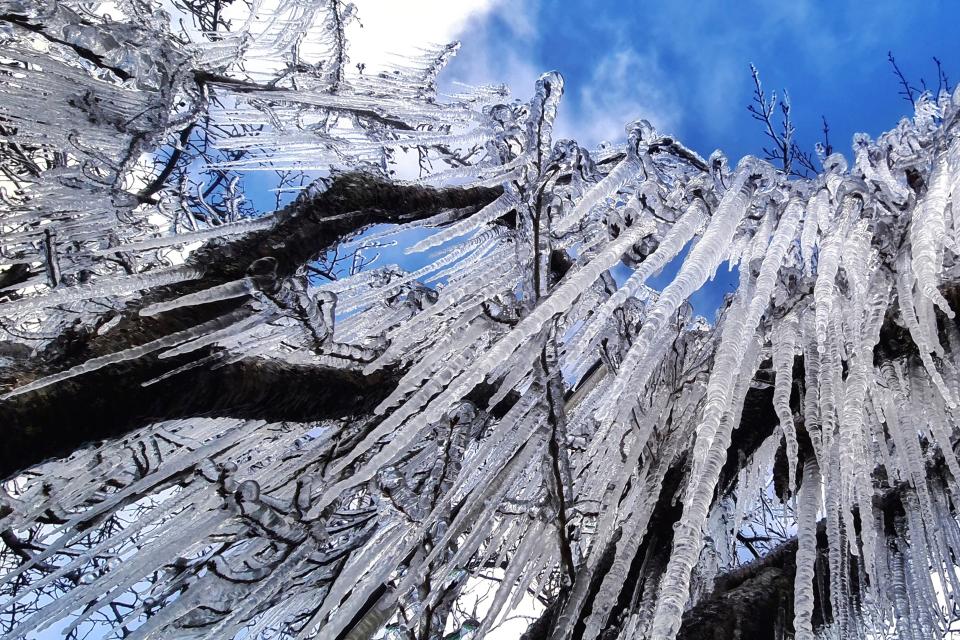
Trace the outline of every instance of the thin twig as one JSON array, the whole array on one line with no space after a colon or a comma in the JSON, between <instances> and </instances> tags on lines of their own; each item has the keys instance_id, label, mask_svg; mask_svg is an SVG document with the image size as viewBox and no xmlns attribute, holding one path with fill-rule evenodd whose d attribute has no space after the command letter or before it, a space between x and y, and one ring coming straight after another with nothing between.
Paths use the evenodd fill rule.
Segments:
<instances>
[{"instance_id":1,"label":"thin twig","mask_svg":"<svg viewBox=\"0 0 960 640\"><path fill-rule=\"evenodd\" d=\"M899 82L901 87L899 94L905 98L914 107L916 106L915 101L915 93L919 90L910 84L899 67L891 51L888 51L888 59Z\"/></svg>"}]
</instances>

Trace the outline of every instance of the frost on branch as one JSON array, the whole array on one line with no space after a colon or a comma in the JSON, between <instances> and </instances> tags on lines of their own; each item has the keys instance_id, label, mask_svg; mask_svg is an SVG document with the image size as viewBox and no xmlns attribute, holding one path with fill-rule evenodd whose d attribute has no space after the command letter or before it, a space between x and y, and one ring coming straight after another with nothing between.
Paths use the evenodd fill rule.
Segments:
<instances>
[{"instance_id":1,"label":"frost on branch","mask_svg":"<svg viewBox=\"0 0 960 640\"><path fill-rule=\"evenodd\" d=\"M438 47L380 70L350 60L347 41L356 11L339 1L275 0L261 5L172 3L163 11L143 2L37 3L7 2L0 13L0 69L2 422L17 450L5 455L0 500L0 622L7 637L35 637L47 631L122 637L273 638L459 637L491 633L516 611L536 612L532 638L673 638L710 626L719 637L772 637L776 629L799 636L934 638L945 629L960 591L956 407L960 392L960 334L955 323L960 229L960 96L926 96L913 115L874 141L858 135L851 158L826 157L822 175L798 180L757 159L702 158L643 120L626 125L623 145L590 150L551 136L564 85L559 73L544 74L525 103L488 86L449 96L437 90L436 77L457 46ZM723 266L738 264L741 282L713 323L693 316L689 300ZM396 243L410 255L400 265L376 263L376 251ZM648 283L672 262L679 269L659 291ZM264 174L275 180L270 204L257 198ZM736 603L718 624L716 602ZM618 264L632 271L621 284L613 275Z\"/></svg>"}]
</instances>

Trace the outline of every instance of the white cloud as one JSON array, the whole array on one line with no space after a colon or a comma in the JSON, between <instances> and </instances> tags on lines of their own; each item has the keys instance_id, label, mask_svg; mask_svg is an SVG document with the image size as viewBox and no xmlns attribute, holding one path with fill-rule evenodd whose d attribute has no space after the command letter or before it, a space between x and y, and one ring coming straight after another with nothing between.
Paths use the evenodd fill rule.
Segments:
<instances>
[{"instance_id":1,"label":"white cloud","mask_svg":"<svg viewBox=\"0 0 960 640\"><path fill-rule=\"evenodd\" d=\"M417 54L419 50L429 45L446 44L457 39L468 23L485 15L497 4L498 0L412 0L401 2L394 0L355 0L359 21L354 22L347 33L350 59L355 63L363 62L371 68L376 68L389 63L394 55L408 56Z\"/></svg>"},{"instance_id":2,"label":"white cloud","mask_svg":"<svg viewBox=\"0 0 960 640\"><path fill-rule=\"evenodd\" d=\"M535 80L545 69L537 65L534 44L539 36L536 3L527 3L518 8L507 4L507 0L414 0L407 2L392 0L356 0L359 22L355 22L348 31L349 53L352 63L363 62L372 68L389 64L394 55L416 55L420 48L433 44L442 44L463 38L468 41L448 70L441 75L441 84L450 89L453 81L470 85L506 84L515 98L526 100L532 93ZM641 53L628 46L620 46L597 62L586 84L567 85L567 95L561 106L555 137L572 137L589 146L604 140L623 141L625 123L641 118L649 120L661 131L676 133L684 120L675 84L664 71L655 53Z\"/></svg>"},{"instance_id":3,"label":"white cloud","mask_svg":"<svg viewBox=\"0 0 960 640\"><path fill-rule=\"evenodd\" d=\"M425 47L459 40L466 35L481 36L459 52L453 68L441 75L441 82L446 85L452 80L470 85L493 84L506 84L517 97L524 98L532 93L534 82L540 72L529 62L533 53L522 43L529 42L537 30L530 11L501 11L497 14L509 28L511 38L498 40L488 35L487 20L495 10L504 8L507 0L414 0L402 2L395 0L356 0L358 19L348 29L349 56L352 63L364 62L371 69L388 65L399 56L415 56Z\"/></svg>"},{"instance_id":4,"label":"white cloud","mask_svg":"<svg viewBox=\"0 0 960 640\"><path fill-rule=\"evenodd\" d=\"M506 0L417 0L406 2L391 0L356 0L359 22L352 25L348 33L350 60L355 63L363 62L372 68L389 64L394 55L416 55L421 47L466 38L469 42L460 52L448 71L441 75L441 83L450 89L453 81L470 85L506 84L515 98L526 100L532 93L535 80L545 70L537 66L534 45L539 35L536 3L527 3L520 7L509 6ZM592 145L603 140L620 141L624 139L624 124L640 118L650 120L659 130L672 131L683 121L674 85L663 71L655 54L641 54L629 47L618 47L617 51L600 59L587 83L579 86L567 85L567 96L561 105L556 137L571 137ZM491 19L496 16L496 29Z\"/></svg>"},{"instance_id":5,"label":"white cloud","mask_svg":"<svg viewBox=\"0 0 960 640\"><path fill-rule=\"evenodd\" d=\"M647 119L661 132L673 132L682 123L682 110L671 81L660 65L655 54L641 54L629 47L607 55L598 62L587 84L580 87L568 87L568 90L576 91L578 100L572 105L573 109L561 110L557 125L557 137L573 137L584 144L593 145L602 141L620 142L625 138L625 124L640 119Z\"/></svg>"},{"instance_id":6,"label":"white cloud","mask_svg":"<svg viewBox=\"0 0 960 640\"><path fill-rule=\"evenodd\" d=\"M535 81L543 71L534 64L535 55L532 44L537 39L539 26L535 20L538 4L534 1L528 1L519 6L508 4L509 0L494 0L487 12L473 14L461 33L466 42L446 75L441 77L444 82L457 82L469 85L506 85L514 98L526 99L532 94ZM497 20L497 29L492 23L495 16Z\"/></svg>"}]
</instances>

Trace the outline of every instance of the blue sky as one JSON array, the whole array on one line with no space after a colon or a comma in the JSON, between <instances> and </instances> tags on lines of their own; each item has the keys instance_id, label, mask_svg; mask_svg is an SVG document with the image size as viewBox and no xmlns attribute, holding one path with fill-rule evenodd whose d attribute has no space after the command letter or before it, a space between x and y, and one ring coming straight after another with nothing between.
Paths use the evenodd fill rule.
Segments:
<instances>
[{"instance_id":1,"label":"blue sky","mask_svg":"<svg viewBox=\"0 0 960 640\"><path fill-rule=\"evenodd\" d=\"M745 154L761 154L766 142L761 127L746 111L754 90L748 64L759 67L766 91L790 91L798 144L809 153L822 138L821 114L827 118L833 148L849 157L852 134L863 131L874 137L913 111L901 95L886 54L891 50L910 81L936 83L935 55L953 81L960 80L960 44L952 27L960 21L960 3L935 0L854 2L774 1L702 2L621 2L594 0L356 0L362 26L351 31L351 59L375 64L385 51L412 53L411 45L461 40L461 51L441 76L441 87L456 89L455 82L508 84L515 98L529 99L536 77L546 70L560 70L567 83L554 136L575 138L587 147L604 140L622 142L624 124L643 117L705 156L721 148L734 163ZM721 266L716 279L692 298L696 311L711 320L725 293L734 289L737 276ZM399 247L384 250L380 264L396 262L409 270L421 266L417 257L405 255ZM664 286L679 265L670 265L650 284Z\"/></svg>"},{"instance_id":2,"label":"blue sky","mask_svg":"<svg viewBox=\"0 0 960 640\"><path fill-rule=\"evenodd\" d=\"M789 89L800 143L809 150L820 138L820 115L825 115L831 127L831 140L839 151L848 153L853 133L863 131L873 136L893 127L911 108L901 97L886 54L891 49L905 73L918 83L921 76L935 83L936 73L931 56L939 56L952 80L960 78L960 44L954 28L960 21L960 3L931 0L912 2L688 2L610 2L582 0L544 0L527 2L494 3L487 11L472 14L458 35L464 47L445 73L446 80L508 82L519 98L528 96L538 73L556 68L567 80L558 133L590 143L622 139L623 123L643 116L705 155L720 147L734 160L747 153L758 153L765 140L746 110L753 89L748 64L759 67L766 89Z\"/></svg>"},{"instance_id":3,"label":"blue sky","mask_svg":"<svg viewBox=\"0 0 960 640\"><path fill-rule=\"evenodd\" d=\"M919 85L921 76L936 87L935 55L940 59L951 81L960 80L960 43L953 28L960 20L960 3L923 0L916 2L607 2L584 0L542 0L496 4L486 12L472 15L458 36L464 47L445 73L446 80L508 83L517 97L528 97L537 74L554 68L564 75L567 87L555 133L592 145L603 140L622 141L624 123L643 117L705 156L721 148L734 162L745 154L759 154L766 141L760 127L746 110L754 90L748 64L757 65L766 90L789 91L799 146L810 152L822 137L821 115L827 117L833 148L849 157L852 134L863 131L874 137L893 126L913 109L902 97L886 53L892 51L905 75ZM697 312L711 320L724 295L734 289L738 275L721 266L716 278L691 300ZM673 264L651 285L665 284L678 266Z\"/></svg>"}]
</instances>

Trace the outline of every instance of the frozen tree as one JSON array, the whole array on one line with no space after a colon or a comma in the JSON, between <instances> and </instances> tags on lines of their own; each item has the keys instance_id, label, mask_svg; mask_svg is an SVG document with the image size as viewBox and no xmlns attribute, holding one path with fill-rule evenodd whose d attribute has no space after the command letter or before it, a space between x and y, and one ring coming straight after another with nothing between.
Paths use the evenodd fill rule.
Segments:
<instances>
[{"instance_id":1,"label":"frozen tree","mask_svg":"<svg viewBox=\"0 0 960 640\"><path fill-rule=\"evenodd\" d=\"M438 47L380 70L349 61L345 35L355 11L338 0L171 1L53 2L6 0L0 5L0 319L2 323L0 624L6 637L261 638L482 638L517 610L529 619L526 638L934 638L956 619L959 465L954 449L960 381L960 337L954 315L960 284L960 92L916 95L916 112L877 139L856 136L851 161L830 154L811 178L751 157L730 163L719 151L706 160L642 120L625 125L625 142L590 150L550 135L564 87L558 73L541 76L529 100L511 100L496 86L439 94L435 79L456 46ZM740 283L712 324L694 316L687 300L726 264L739 267ZM421 258L422 267L371 264L376 247L396 241ZM662 291L645 283L671 263L679 269ZM258 201L265 177L276 189L275 205Z\"/></svg>"}]
</instances>

